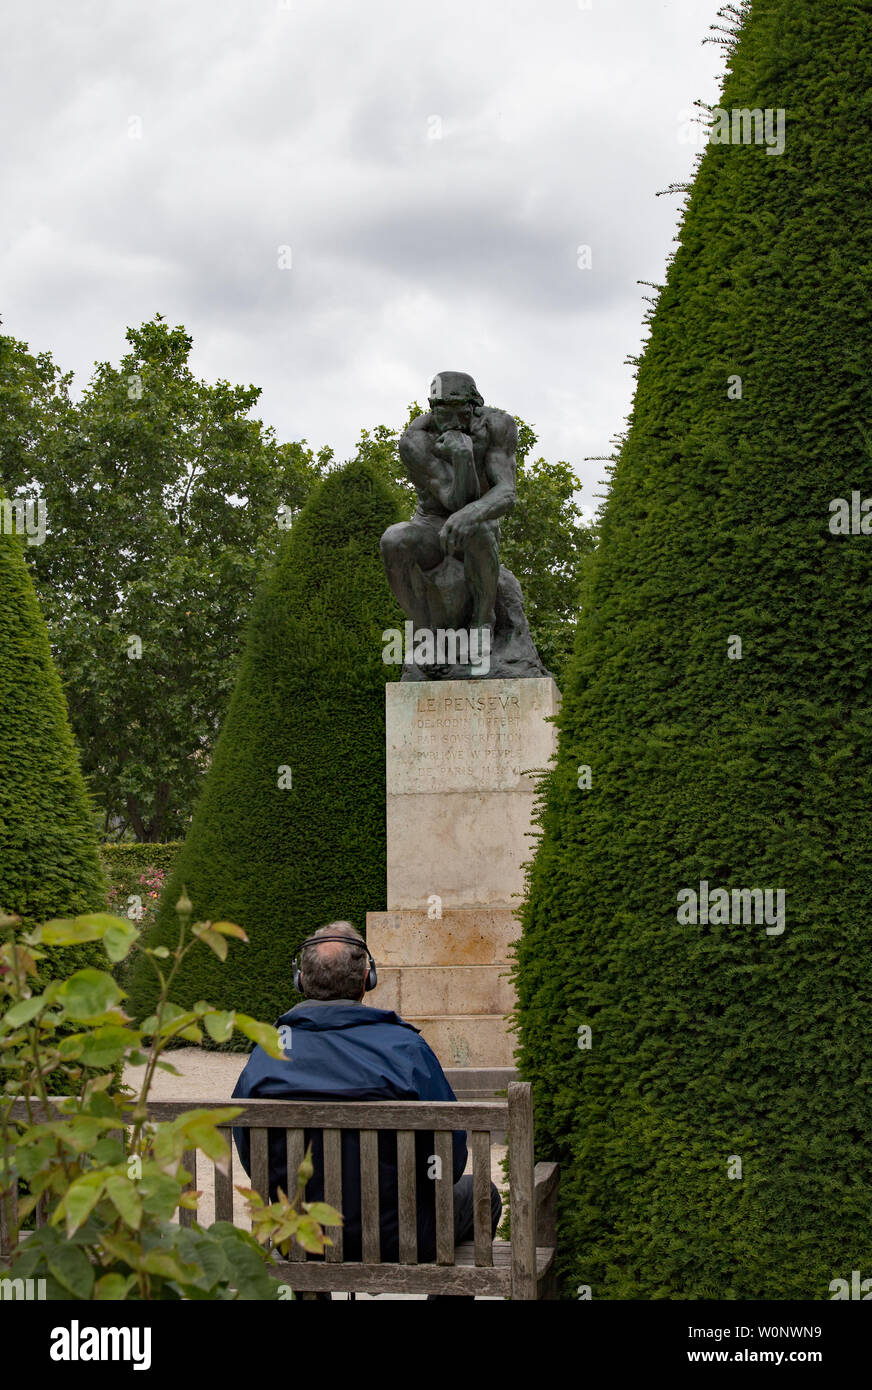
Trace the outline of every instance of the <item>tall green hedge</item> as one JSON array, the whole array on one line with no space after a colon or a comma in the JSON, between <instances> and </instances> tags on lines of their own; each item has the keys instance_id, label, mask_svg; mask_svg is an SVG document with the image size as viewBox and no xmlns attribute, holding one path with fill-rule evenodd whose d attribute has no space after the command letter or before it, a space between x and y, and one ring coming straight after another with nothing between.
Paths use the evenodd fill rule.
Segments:
<instances>
[{"instance_id":1,"label":"tall green hedge","mask_svg":"<svg viewBox=\"0 0 872 1390\"><path fill-rule=\"evenodd\" d=\"M47 631L23 553L23 539L0 524L0 909L19 914L26 925L93 910L106 910L106 887L93 826L93 811L82 775L59 677L52 659ZM96 946L55 954L66 973L93 959L106 966L105 954Z\"/></svg>"},{"instance_id":2,"label":"tall green hedge","mask_svg":"<svg viewBox=\"0 0 872 1390\"><path fill-rule=\"evenodd\" d=\"M362 931L366 912L384 907L386 877L384 819L384 685L398 670L382 663L382 630L403 623L386 583L379 551L379 535L398 518L395 501L370 465L358 461L326 477L299 515L255 601L238 680L189 834L176 859L150 944L169 943L177 932L174 908L184 883L198 918L234 920L248 932L250 944L231 942L229 960L223 965L204 948L193 952L173 991L173 1000L185 1006L201 998L269 1020L292 1003L291 960L300 940L330 919L349 919ZM148 1010L154 997L151 976L143 959L134 971L130 997L135 1010Z\"/></svg>"},{"instance_id":3,"label":"tall green hedge","mask_svg":"<svg viewBox=\"0 0 872 1390\"><path fill-rule=\"evenodd\" d=\"M768 154L765 144L710 144L702 157L640 367L630 427L617 461L565 691L557 769L548 781L517 966L521 1070L536 1088L538 1156L562 1159L562 1270L564 1296L603 1299L829 1299L833 1279L872 1275L872 1065L867 1044L872 1007L872 650L868 637L872 572L872 536L831 532L831 501L872 496L872 204L867 189L872 152L872 10L867 4L822 5L816 0L753 0L730 58L720 107L784 109L784 154ZM679 893L715 887L785 890L785 930L768 933L764 924L681 922Z\"/></svg>"}]
</instances>

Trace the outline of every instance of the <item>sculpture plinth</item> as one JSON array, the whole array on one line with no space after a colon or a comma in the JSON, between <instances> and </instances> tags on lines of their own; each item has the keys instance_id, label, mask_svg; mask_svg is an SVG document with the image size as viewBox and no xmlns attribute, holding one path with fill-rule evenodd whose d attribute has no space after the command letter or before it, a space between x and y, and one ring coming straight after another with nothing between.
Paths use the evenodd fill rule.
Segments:
<instances>
[{"instance_id":1,"label":"sculpture plinth","mask_svg":"<svg viewBox=\"0 0 872 1390\"><path fill-rule=\"evenodd\" d=\"M559 709L559 693L551 678L393 683L386 687L387 787L387 912L367 914L367 941L379 966L379 991L370 1002L396 1010L421 1029L445 1067L499 1067L512 1065L512 1038L505 1019L514 1002L508 971L511 945L520 932L516 915L524 885L523 864L533 855L532 819L537 775L547 768L556 746L556 729L548 720Z\"/></svg>"}]
</instances>

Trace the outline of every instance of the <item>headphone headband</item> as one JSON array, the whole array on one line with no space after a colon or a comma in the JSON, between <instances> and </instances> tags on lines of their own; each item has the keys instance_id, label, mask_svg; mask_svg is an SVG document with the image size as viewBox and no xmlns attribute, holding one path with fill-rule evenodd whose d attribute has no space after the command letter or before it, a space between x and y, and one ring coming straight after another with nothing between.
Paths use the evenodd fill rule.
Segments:
<instances>
[{"instance_id":1,"label":"headphone headband","mask_svg":"<svg viewBox=\"0 0 872 1390\"><path fill-rule=\"evenodd\" d=\"M368 967L365 979L365 988L367 992L375 988L377 984L377 971L374 959L365 942L346 935L326 935L314 936L306 939L299 948L300 957L306 947L324 942L340 942L364 952L368 960ZM301 970L296 956L292 962L292 976L294 989L301 993Z\"/></svg>"}]
</instances>

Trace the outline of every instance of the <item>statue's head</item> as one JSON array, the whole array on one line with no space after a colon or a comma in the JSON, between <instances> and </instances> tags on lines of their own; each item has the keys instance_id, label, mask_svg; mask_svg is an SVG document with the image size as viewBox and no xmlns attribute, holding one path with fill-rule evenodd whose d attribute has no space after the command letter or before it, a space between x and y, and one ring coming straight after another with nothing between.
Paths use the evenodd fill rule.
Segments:
<instances>
[{"instance_id":1,"label":"statue's head","mask_svg":"<svg viewBox=\"0 0 872 1390\"><path fill-rule=\"evenodd\" d=\"M477 389L474 379L464 372L444 371L435 376L430 387L429 402L435 425L440 432L452 429L459 429L466 433L470 433L474 412L485 404Z\"/></svg>"}]
</instances>

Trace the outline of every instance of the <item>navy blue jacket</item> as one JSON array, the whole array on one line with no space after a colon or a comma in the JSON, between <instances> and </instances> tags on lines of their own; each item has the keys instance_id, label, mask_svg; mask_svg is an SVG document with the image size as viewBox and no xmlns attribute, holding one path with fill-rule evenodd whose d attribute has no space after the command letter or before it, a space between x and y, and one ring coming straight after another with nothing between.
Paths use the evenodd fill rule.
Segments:
<instances>
[{"instance_id":1,"label":"navy blue jacket","mask_svg":"<svg viewBox=\"0 0 872 1390\"><path fill-rule=\"evenodd\" d=\"M394 1013L346 1000L305 1002L286 1012L276 1023L291 1028L283 1060L271 1059L259 1046L255 1046L233 1092L233 1097L311 1100L457 1100L434 1053L415 1027ZM344 1260L361 1260L361 1196L359 1134L355 1131L342 1130L342 1200ZM398 1261L398 1198L396 1133L378 1132L381 1260ZM419 1262L435 1260L435 1181L427 1174L434 1148L432 1131L417 1131L416 1160ZM284 1130L269 1130L269 1167L270 1199L275 1201L279 1186L292 1197L297 1175L288 1183ZM311 1143L314 1172L306 1188L306 1201L323 1200L323 1142L321 1130L305 1130L305 1143ZM453 1134L453 1183L462 1176L468 1156L465 1130ZM234 1128L234 1140L241 1163L250 1177L250 1142L247 1128Z\"/></svg>"}]
</instances>

